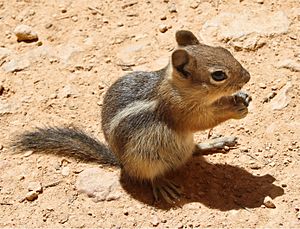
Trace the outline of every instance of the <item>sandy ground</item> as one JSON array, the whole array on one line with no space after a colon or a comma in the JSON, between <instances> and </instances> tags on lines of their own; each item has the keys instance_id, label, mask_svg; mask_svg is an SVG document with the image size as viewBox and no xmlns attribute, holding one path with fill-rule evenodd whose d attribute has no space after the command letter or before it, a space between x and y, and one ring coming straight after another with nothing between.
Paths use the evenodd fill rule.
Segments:
<instances>
[{"instance_id":1,"label":"sandy ground","mask_svg":"<svg viewBox=\"0 0 300 229\"><path fill-rule=\"evenodd\" d=\"M2 0L0 6L0 126L0 227L157 227L215 227L235 228L239 227L300 228L300 160L299 144L300 128L299 113L300 4L298 0L222 1L126 1L116 0L108 1ZM228 48L253 76L245 88L253 97L248 116L242 120L229 121L213 129L213 135L238 136L240 145L226 153L218 153L195 158L174 174L169 175L184 186L184 194L181 200L173 206L162 204L153 204L149 187L122 181L121 198L109 201L95 202L84 194L78 193L75 183L82 170L100 167L96 164L52 155L26 154L15 154L7 143L17 133L37 126L54 125L76 125L103 141L100 115L103 95L111 83L130 70L156 70L167 64L169 56L175 46L174 33L181 28L190 29L205 42ZM279 26L282 21L272 17L272 13L280 11L287 19L286 31L265 35L261 30L259 41L250 34L245 39L230 40L208 35L202 31L207 23L226 11L237 15L237 20L248 12L256 13L262 10L267 13L260 15L263 19L255 24ZM39 40L31 43L18 42L13 32L16 26L21 24L29 25L38 34ZM24 200L31 182L40 182L44 189L35 201ZM268 208L263 203L268 195L276 208ZM196 135L197 142L207 138L207 131ZM247 47L247 38L256 40L258 45ZM118 169L103 167L103 171L120 173Z\"/></svg>"}]
</instances>

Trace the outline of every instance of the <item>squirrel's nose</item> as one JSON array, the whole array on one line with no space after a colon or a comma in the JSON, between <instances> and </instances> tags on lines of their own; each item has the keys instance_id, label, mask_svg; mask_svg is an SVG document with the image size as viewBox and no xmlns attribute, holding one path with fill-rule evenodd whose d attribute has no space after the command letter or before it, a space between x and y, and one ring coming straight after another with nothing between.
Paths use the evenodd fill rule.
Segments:
<instances>
[{"instance_id":1,"label":"squirrel's nose","mask_svg":"<svg viewBox=\"0 0 300 229\"><path fill-rule=\"evenodd\" d=\"M242 77L245 81L247 83L250 79L250 74L246 69L242 68Z\"/></svg>"}]
</instances>

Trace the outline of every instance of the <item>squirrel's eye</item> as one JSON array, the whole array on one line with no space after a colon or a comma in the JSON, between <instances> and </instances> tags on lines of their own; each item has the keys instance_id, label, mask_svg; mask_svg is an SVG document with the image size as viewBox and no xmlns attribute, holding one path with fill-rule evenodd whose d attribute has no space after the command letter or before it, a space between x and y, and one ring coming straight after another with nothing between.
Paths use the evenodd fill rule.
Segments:
<instances>
[{"instance_id":1,"label":"squirrel's eye","mask_svg":"<svg viewBox=\"0 0 300 229\"><path fill-rule=\"evenodd\" d=\"M211 74L212 78L216 81L222 81L226 79L227 77L227 75L222 71L216 71Z\"/></svg>"}]
</instances>

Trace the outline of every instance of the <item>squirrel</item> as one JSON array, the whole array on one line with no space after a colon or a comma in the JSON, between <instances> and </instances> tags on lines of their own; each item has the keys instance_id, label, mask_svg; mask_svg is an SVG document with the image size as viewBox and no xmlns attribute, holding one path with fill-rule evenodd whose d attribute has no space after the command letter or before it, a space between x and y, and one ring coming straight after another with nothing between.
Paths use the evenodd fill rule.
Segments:
<instances>
[{"instance_id":1,"label":"squirrel","mask_svg":"<svg viewBox=\"0 0 300 229\"><path fill-rule=\"evenodd\" d=\"M211 146L204 143L194 144L193 136L195 132L212 128L226 120L244 118L248 112L248 105L251 100L250 96L240 90L250 79L250 75L228 50L222 47L213 47L201 43L192 32L185 30L178 30L176 34L177 48L172 52L169 63L166 67L160 70L151 72L136 71L121 77L109 87L104 97L102 109L102 127L105 139L109 148L102 143L75 127L47 127L25 132L19 135L14 141L13 145L22 151L32 150L37 152L80 155L84 158L98 158L102 163L117 164L130 177L142 181L148 181L152 184L153 194L156 201L161 197L169 203L180 197L181 191L180 186L163 177L166 173L183 165L198 150L210 149L232 143L235 139L229 138L217 139Z\"/></svg>"}]
</instances>

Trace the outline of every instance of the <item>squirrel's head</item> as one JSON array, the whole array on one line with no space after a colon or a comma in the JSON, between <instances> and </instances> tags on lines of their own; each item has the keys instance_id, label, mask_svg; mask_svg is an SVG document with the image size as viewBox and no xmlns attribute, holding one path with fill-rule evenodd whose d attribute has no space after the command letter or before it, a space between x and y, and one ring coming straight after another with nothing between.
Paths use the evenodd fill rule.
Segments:
<instances>
[{"instance_id":1,"label":"squirrel's head","mask_svg":"<svg viewBox=\"0 0 300 229\"><path fill-rule=\"evenodd\" d=\"M178 86L180 91L182 88L182 93L187 93L194 97L198 95L208 100L207 102L211 102L223 96L230 95L239 90L250 80L250 75L234 57L229 51L221 47L212 47L207 45L201 44L192 32L184 30L176 31L176 39L178 47L172 54L171 58L172 74L171 80Z\"/></svg>"}]
</instances>

